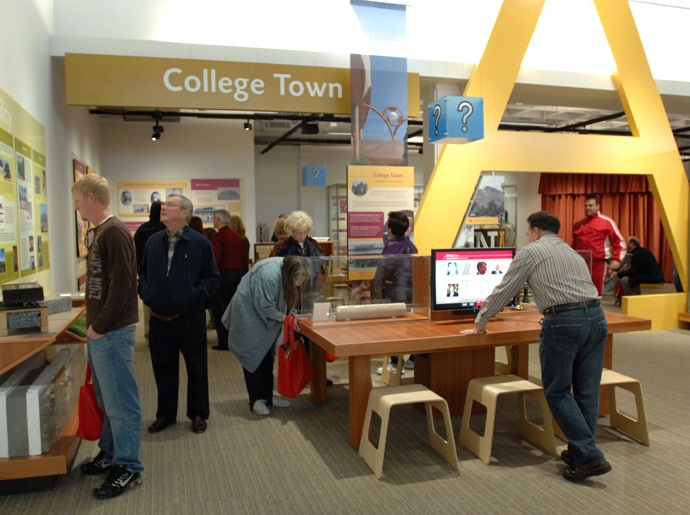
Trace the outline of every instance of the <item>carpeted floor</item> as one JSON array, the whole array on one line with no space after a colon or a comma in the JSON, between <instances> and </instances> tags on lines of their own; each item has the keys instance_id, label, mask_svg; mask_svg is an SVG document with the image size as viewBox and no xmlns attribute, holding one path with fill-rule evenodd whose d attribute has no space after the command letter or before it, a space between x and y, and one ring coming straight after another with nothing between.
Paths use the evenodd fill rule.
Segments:
<instances>
[{"instance_id":1,"label":"carpeted floor","mask_svg":"<svg viewBox=\"0 0 690 515\"><path fill-rule=\"evenodd\" d=\"M562 462L521 440L517 427L517 402L513 397L500 400L491 464L487 467L464 447L458 446L460 471L454 471L428 446L424 416L412 406L397 407L393 412L384 466L384 478L379 481L347 441L347 360L329 365L328 375L336 384L329 388L329 404L312 406L305 391L288 409L275 409L271 416L261 418L249 411L241 368L230 352L209 351L212 411L208 431L201 435L192 434L181 403L177 425L153 436L144 430L154 418L156 391L146 345L141 334L137 344L136 367L144 415L141 457L145 467L144 484L113 500L99 501L90 492L103 478L81 476L77 467L59 480L50 491L0 496L0 513L9 515L126 513L149 514L238 513L330 513L337 514L414 513L531 514L640 513L687 514L689 507L690 471L683 457L690 455L690 445L687 435L690 422L690 331L676 330L617 335L614 339L614 369L642 381L652 446L642 446L607 427L608 417L601 418L597 440L613 467L612 473L575 485L561 478ZM83 442L75 461L77 465L98 452L95 442ZM530 348L530 376L539 377L536 345ZM624 408L633 406L631 398L621 392ZM460 417L453 418L455 439L460 427ZM215 344L215 334L209 331L209 346Z\"/></svg>"}]
</instances>

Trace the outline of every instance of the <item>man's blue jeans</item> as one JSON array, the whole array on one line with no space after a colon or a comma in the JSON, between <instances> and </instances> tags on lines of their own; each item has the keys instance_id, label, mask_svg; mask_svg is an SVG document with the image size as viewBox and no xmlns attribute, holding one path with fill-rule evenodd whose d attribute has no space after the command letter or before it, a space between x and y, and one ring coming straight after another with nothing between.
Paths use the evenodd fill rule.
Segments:
<instances>
[{"instance_id":1,"label":"man's blue jeans","mask_svg":"<svg viewBox=\"0 0 690 515\"><path fill-rule=\"evenodd\" d=\"M596 447L595 440L599 406L599 393L608 328L602 307L592 307L567 311L544 317L539 349L544 391L550 410L569 442L568 451L576 466L586 466L600 463L605 459L603 453Z\"/></svg>"},{"instance_id":2,"label":"man's blue jeans","mask_svg":"<svg viewBox=\"0 0 690 515\"><path fill-rule=\"evenodd\" d=\"M87 339L88 358L92 371L92 378L99 405L105 413L99 447L115 465L123 465L132 472L139 472L143 470L139 457L142 417L138 389L134 376L134 347L136 326L129 326L124 328L109 332L99 339Z\"/></svg>"}]
</instances>

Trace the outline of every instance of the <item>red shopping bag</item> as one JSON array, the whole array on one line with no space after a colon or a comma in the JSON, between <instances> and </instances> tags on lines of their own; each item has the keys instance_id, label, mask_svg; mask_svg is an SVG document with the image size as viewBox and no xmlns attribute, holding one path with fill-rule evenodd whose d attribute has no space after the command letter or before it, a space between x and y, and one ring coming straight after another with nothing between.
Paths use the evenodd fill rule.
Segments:
<instances>
[{"instance_id":1,"label":"red shopping bag","mask_svg":"<svg viewBox=\"0 0 690 515\"><path fill-rule=\"evenodd\" d=\"M80 387L79 398L79 424L77 432L77 436L86 440L96 440L100 439L104 414L98 405L95 390L91 380L91 372L89 364L87 363L86 375L84 385Z\"/></svg>"},{"instance_id":2,"label":"red shopping bag","mask_svg":"<svg viewBox=\"0 0 690 515\"><path fill-rule=\"evenodd\" d=\"M287 398L293 398L299 395L306 386L310 383L314 376L315 372L307 353L304 342L301 338L295 338L294 329L294 323L295 317L291 316L287 316L284 321L284 339L285 343L279 347L278 382L278 393Z\"/></svg>"}]
</instances>

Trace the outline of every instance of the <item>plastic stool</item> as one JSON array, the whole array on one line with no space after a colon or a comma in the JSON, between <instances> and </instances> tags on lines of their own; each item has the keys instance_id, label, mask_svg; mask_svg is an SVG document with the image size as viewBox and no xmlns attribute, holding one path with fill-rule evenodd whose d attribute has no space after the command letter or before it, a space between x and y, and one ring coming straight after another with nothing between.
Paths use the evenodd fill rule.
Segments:
<instances>
[{"instance_id":1,"label":"plastic stool","mask_svg":"<svg viewBox=\"0 0 690 515\"><path fill-rule=\"evenodd\" d=\"M373 471L377 479L381 479L387 436L387 432L391 408L396 405L419 403L425 403L425 407L430 445L449 462L456 471L459 467L450 414L446 400L424 386L419 384L375 388L370 392L359 449L359 454L367 463ZM372 415L374 411L381 417L381 424L378 448L375 447L369 438ZM447 440L442 438L436 431L433 420L432 406L443 414L446 430Z\"/></svg>"},{"instance_id":2,"label":"plastic stool","mask_svg":"<svg viewBox=\"0 0 690 515\"><path fill-rule=\"evenodd\" d=\"M389 364L392 364L391 360L391 356L385 356L383 361L381 382L389 386L399 386L401 383L401 379L404 369L404 359L403 355L398 355L398 363L396 367L396 372L391 372L388 368Z\"/></svg>"},{"instance_id":3,"label":"plastic stool","mask_svg":"<svg viewBox=\"0 0 690 515\"><path fill-rule=\"evenodd\" d=\"M486 464L490 463L497 404L498 397L503 394L517 393L520 411L520 432L527 438L552 454L556 454L552 416L547 406L542 387L515 375L481 377L469 381L460 434L460 443L476 455ZM487 411L483 437L471 429L470 420L474 401L485 406ZM543 428L530 421L527 416L526 403L526 395L534 398L540 403L544 422Z\"/></svg>"},{"instance_id":4,"label":"plastic stool","mask_svg":"<svg viewBox=\"0 0 690 515\"><path fill-rule=\"evenodd\" d=\"M629 436L644 445L649 446L650 444L641 386L638 380L608 369L603 369L601 382L601 386L607 387L609 395L609 403L610 407L609 420L611 427ZM630 392L634 395L635 399L637 415L636 419L624 414L617 409L616 400L616 386ZM554 420L554 426L555 434L564 441L568 441L560 428Z\"/></svg>"}]
</instances>

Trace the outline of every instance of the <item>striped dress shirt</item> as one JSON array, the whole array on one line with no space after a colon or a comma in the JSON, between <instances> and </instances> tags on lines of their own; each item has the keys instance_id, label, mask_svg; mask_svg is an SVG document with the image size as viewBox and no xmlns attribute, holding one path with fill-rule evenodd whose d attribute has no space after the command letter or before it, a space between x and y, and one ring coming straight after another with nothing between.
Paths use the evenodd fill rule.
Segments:
<instances>
[{"instance_id":1,"label":"striped dress shirt","mask_svg":"<svg viewBox=\"0 0 690 515\"><path fill-rule=\"evenodd\" d=\"M548 308L556 305L588 301L599 297L584 259L565 242L555 234L543 234L540 239L529 244L516 253L515 257L500 283L493 290L475 319L475 323L482 327L488 323L491 317L497 314L523 287L526 282L531 289L538 309L542 313Z\"/></svg>"}]
</instances>

